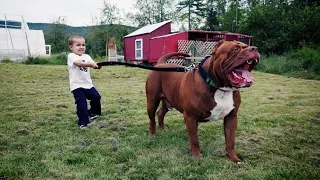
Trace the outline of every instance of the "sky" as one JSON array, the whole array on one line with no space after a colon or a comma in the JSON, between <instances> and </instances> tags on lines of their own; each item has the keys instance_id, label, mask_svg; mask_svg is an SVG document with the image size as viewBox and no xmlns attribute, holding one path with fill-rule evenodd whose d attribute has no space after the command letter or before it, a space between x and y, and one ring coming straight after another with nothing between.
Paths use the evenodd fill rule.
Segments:
<instances>
[{"instance_id":1,"label":"sky","mask_svg":"<svg viewBox=\"0 0 320 180\"><path fill-rule=\"evenodd\" d=\"M20 18L22 15L26 22L41 23L51 23L59 17L66 17L66 24L73 26L86 26L95 24L93 20L95 17L99 17L101 10L104 1L111 3L115 5L120 9L122 9L128 12L133 9L133 5L136 0L0 0L0 19L4 19L4 13L8 19L16 20L16 18Z\"/></svg>"}]
</instances>

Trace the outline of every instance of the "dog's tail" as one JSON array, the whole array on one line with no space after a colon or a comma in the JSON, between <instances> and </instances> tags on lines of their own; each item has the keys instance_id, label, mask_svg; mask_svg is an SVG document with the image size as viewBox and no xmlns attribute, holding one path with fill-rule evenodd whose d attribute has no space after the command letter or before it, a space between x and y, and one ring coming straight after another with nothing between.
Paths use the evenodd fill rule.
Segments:
<instances>
[{"instance_id":1,"label":"dog's tail","mask_svg":"<svg viewBox=\"0 0 320 180\"><path fill-rule=\"evenodd\" d=\"M174 56L177 56L190 57L190 55L185 53L177 52L171 52L173 53L169 53L162 56L160 58L157 62L157 64L166 63L166 61L170 58Z\"/></svg>"}]
</instances>

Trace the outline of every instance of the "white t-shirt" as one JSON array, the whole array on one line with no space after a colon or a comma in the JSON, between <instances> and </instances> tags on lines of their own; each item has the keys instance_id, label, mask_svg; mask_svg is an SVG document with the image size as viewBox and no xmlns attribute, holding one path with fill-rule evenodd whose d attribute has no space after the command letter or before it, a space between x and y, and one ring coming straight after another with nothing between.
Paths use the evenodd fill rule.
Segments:
<instances>
[{"instance_id":1,"label":"white t-shirt","mask_svg":"<svg viewBox=\"0 0 320 180\"><path fill-rule=\"evenodd\" d=\"M76 54L72 53L71 53L69 54L68 55L68 67L69 73L70 87L70 91L74 91L73 90L78 88L91 89L93 86L92 80L90 74L90 68L88 67L79 67L74 64L75 59L76 60L79 60L85 62L93 62L92 58L89 55L85 54L84 54L80 56Z\"/></svg>"}]
</instances>

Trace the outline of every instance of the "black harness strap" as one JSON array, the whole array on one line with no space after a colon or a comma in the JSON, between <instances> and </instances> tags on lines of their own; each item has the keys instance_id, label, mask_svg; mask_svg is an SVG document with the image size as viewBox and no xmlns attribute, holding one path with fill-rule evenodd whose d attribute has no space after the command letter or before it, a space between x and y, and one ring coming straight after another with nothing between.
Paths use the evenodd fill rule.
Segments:
<instances>
[{"instance_id":1,"label":"black harness strap","mask_svg":"<svg viewBox=\"0 0 320 180\"><path fill-rule=\"evenodd\" d=\"M111 61L107 61L109 62L100 62L96 64L99 66L106 66L119 65L123 65L131 67L136 67L144 69L159 71L176 72L186 72L187 70L186 68L182 67L172 67L164 68L160 67L146 66L129 63L121 62Z\"/></svg>"}]
</instances>

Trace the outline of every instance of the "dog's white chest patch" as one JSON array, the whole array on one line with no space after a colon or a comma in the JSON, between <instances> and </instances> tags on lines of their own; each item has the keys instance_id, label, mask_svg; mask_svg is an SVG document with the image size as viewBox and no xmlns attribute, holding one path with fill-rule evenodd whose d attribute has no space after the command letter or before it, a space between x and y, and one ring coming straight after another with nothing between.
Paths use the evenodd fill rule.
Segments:
<instances>
[{"instance_id":1,"label":"dog's white chest patch","mask_svg":"<svg viewBox=\"0 0 320 180\"><path fill-rule=\"evenodd\" d=\"M210 111L211 113L211 115L205 120L215 120L222 119L234 109L233 95L233 91L225 91L217 90L214 95L215 102L218 104Z\"/></svg>"}]
</instances>

